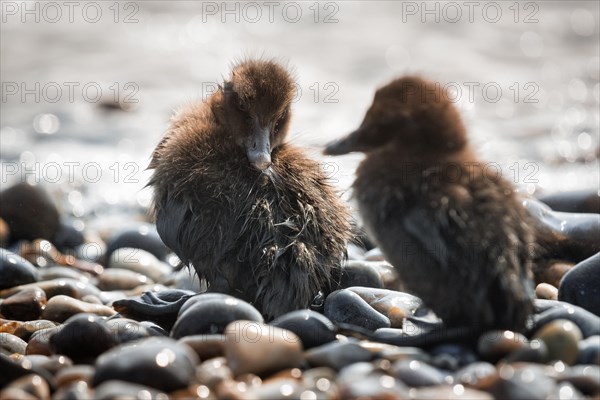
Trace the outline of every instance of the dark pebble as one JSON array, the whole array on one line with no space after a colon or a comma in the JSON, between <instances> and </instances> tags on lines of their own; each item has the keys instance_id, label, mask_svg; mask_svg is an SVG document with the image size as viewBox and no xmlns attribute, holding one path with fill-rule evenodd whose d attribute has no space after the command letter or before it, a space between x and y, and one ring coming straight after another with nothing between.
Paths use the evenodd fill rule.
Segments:
<instances>
[{"instance_id":1,"label":"dark pebble","mask_svg":"<svg viewBox=\"0 0 600 400\"><path fill-rule=\"evenodd\" d=\"M454 370L478 361L479 360L477 356L470 346L451 343L443 344L433 347L430 351L432 357L431 364L450 370Z\"/></svg>"},{"instance_id":2,"label":"dark pebble","mask_svg":"<svg viewBox=\"0 0 600 400\"><path fill-rule=\"evenodd\" d=\"M9 355L15 353L21 354L25 354L26 352L27 343L18 337L12 334L8 333L0 332L0 348L4 353Z\"/></svg>"},{"instance_id":3,"label":"dark pebble","mask_svg":"<svg viewBox=\"0 0 600 400\"><path fill-rule=\"evenodd\" d=\"M360 362L370 361L376 357L373 353L354 342L333 342L309 350L304 353L307 361L312 367L328 367L339 370L348 365Z\"/></svg>"},{"instance_id":4,"label":"dark pebble","mask_svg":"<svg viewBox=\"0 0 600 400\"><path fill-rule=\"evenodd\" d=\"M93 385L98 386L106 381L122 379L130 382L148 386L164 391L169 392L186 387L191 383L195 375L195 367L198 362L197 356L192 349L169 338L150 338L128 344L118 346L101 355L95 362L96 370L93 380Z\"/></svg>"},{"instance_id":5,"label":"dark pebble","mask_svg":"<svg viewBox=\"0 0 600 400\"><path fill-rule=\"evenodd\" d=\"M498 376L494 379L486 390L490 392L497 399L532 400L545 400L551 398L558 398L558 387L554 380L546 375L539 369L529 367L533 364L522 364L522 367L517 368L512 365L508 364L498 368Z\"/></svg>"},{"instance_id":6,"label":"dark pebble","mask_svg":"<svg viewBox=\"0 0 600 400\"><path fill-rule=\"evenodd\" d=\"M544 363L548 362L550 357L547 346L545 342L541 340L532 340L532 341L525 343L523 347L511 353L504 357L503 361L507 363L515 362Z\"/></svg>"},{"instance_id":7,"label":"dark pebble","mask_svg":"<svg viewBox=\"0 0 600 400\"><path fill-rule=\"evenodd\" d=\"M45 292L39 288L33 287L29 287L5 299L0 305L0 313L6 318L14 320L25 321L35 320L39 318L43 309L45 306L47 301Z\"/></svg>"},{"instance_id":8,"label":"dark pebble","mask_svg":"<svg viewBox=\"0 0 600 400\"><path fill-rule=\"evenodd\" d=\"M417 360L400 360L392 365L391 370L392 374L408 386L413 387L429 386L438 385L444 383L445 379L448 374L443 372L428 364Z\"/></svg>"},{"instance_id":9,"label":"dark pebble","mask_svg":"<svg viewBox=\"0 0 600 400\"><path fill-rule=\"evenodd\" d=\"M19 326L14 332L15 335L28 342L30 338L36 331L44 329L53 328L57 326L57 323L47 320L36 320L32 321L28 321Z\"/></svg>"},{"instance_id":10,"label":"dark pebble","mask_svg":"<svg viewBox=\"0 0 600 400\"><path fill-rule=\"evenodd\" d=\"M38 287L44 291L48 299L58 295L63 295L79 299L87 295L93 295L100 298L101 291L89 283L73 279L65 278L61 278L59 279L55 279L22 285L0 291L0 297L6 297L28 287Z\"/></svg>"},{"instance_id":11,"label":"dark pebble","mask_svg":"<svg viewBox=\"0 0 600 400\"><path fill-rule=\"evenodd\" d=\"M561 192L548 195L541 197L539 200L549 206L552 210L556 211L574 213L593 213L600 214L600 197L597 190L581 190L579 191Z\"/></svg>"},{"instance_id":12,"label":"dark pebble","mask_svg":"<svg viewBox=\"0 0 600 400\"><path fill-rule=\"evenodd\" d=\"M263 322L263 318L259 311L247 302L225 294L210 293L195 296L188 300L180 310L177 320L171 332L171 337L178 339L188 335L209 334L221 334L229 323L238 320L246 320L258 322Z\"/></svg>"},{"instance_id":13,"label":"dark pebble","mask_svg":"<svg viewBox=\"0 0 600 400\"><path fill-rule=\"evenodd\" d=\"M138 321L124 318L111 318L106 321L106 325L110 330L118 343L125 343L150 337L157 336L166 336L164 335Z\"/></svg>"},{"instance_id":14,"label":"dark pebble","mask_svg":"<svg viewBox=\"0 0 600 400\"><path fill-rule=\"evenodd\" d=\"M578 364L591 364L600 365L600 336L595 335L587 338L579 342L579 353Z\"/></svg>"},{"instance_id":15,"label":"dark pebble","mask_svg":"<svg viewBox=\"0 0 600 400\"><path fill-rule=\"evenodd\" d=\"M103 383L95 388L94 399L103 400L132 399L142 400L157 399L161 399L165 400L169 398L165 393L148 386L136 384L120 380L111 380Z\"/></svg>"},{"instance_id":16,"label":"dark pebble","mask_svg":"<svg viewBox=\"0 0 600 400\"><path fill-rule=\"evenodd\" d=\"M343 323L358 326L369 330L374 331L380 328L389 328L391 324L389 318L376 311L364 300L357 294L347 289L343 289L334 292L327 297L325 304L325 315L334 323Z\"/></svg>"},{"instance_id":17,"label":"dark pebble","mask_svg":"<svg viewBox=\"0 0 600 400\"><path fill-rule=\"evenodd\" d=\"M558 294L558 300L577 305L593 313L600 317L600 253L599 253L579 263L564 275L560 283Z\"/></svg>"},{"instance_id":18,"label":"dark pebble","mask_svg":"<svg viewBox=\"0 0 600 400\"><path fill-rule=\"evenodd\" d=\"M61 223L59 228L54 237L53 244L62 252L75 249L85 243L85 239L81 231L74 228L71 224L67 223Z\"/></svg>"},{"instance_id":19,"label":"dark pebble","mask_svg":"<svg viewBox=\"0 0 600 400\"><path fill-rule=\"evenodd\" d=\"M578 306L565 302L545 300L535 300L536 309L539 306L546 308L545 311L533 315L533 325L531 331L534 332L544 325L553 320L560 319L566 319L575 323L579 328L584 338L595 335L600 335L600 318L594 314Z\"/></svg>"},{"instance_id":20,"label":"dark pebble","mask_svg":"<svg viewBox=\"0 0 600 400\"><path fill-rule=\"evenodd\" d=\"M170 252L160 238L154 225L148 224L143 224L136 227L125 229L113 235L107 242L107 246L104 258L107 262L114 251L120 248L132 248L144 250L152 254L159 259L165 261Z\"/></svg>"},{"instance_id":21,"label":"dark pebble","mask_svg":"<svg viewBox=\"0 0 600 400\"><path fill-rule=\"evenodd\" d=\"M38 271L32 264L20 256L0 247L0 290L10 288L21 285L37 282L39 279Z\"/></svg>"},{"instance_id":22,"label":"dark pebble","mask_svg":"<svg viewBox=\"0 0 600 400\"><path fill-rule=\"evenodd\" d=\"M51 388L55 387L54 379L51 373L43 369L33 366L30 361L24 358L20 360L16 361L4 354L0 352L0 388L3 388L12 382L21 377L34 373L40 376L48 383Z\"/></svg>"},{"instance_id":23,"label":"dark pebble","mask_svg":"<svg viewBox=\"0 0 600 400\"><path fill-rule=\"evenodd\" d=\"M104 318L89 314L78 314L68 319L64 324L62 329L50 338L50 344L54 353L66 355L76 362L81 363L90 363L98 356L118 344L116 337L107 324Z\"/></svg>"},{"instance_id":24,"label":"dark pebble","mask_svg":"<svg viewBox=\"0 0 600 400\"><path fill-rule=\"evenodd\" d=\"M343 268L339 288L341 289L356 286L379 288L383 288L384 286L380 275L376 268L372 267L367 261L354 261L350 260Z\"/></svg>"},{"instance_id":25,"label":"dark pebble","mask_svg":"<svg viewBox=\"0 0 600 400\"><path fill-rule=\"evenodd\" d=\"M332 322L326 317L312 310L298 310L283 315L272 321L270 325L291 331L299 336L305 349L316 347L335 340L336 336L336 329Z\"/></svg>"},{"instance_id":26,"label":"dark pebble","mask_svg":"<svg viewBox=\"0 0 600 400\"><path fill-rule=\"evenodd\" d=\"M187 336L179 339L179 342L185 344L194 350L200 359L201 360L206 360L217 357L221 357L224 355L225 337L224 335L216 334L211 334L207 335L197 335Z\"/></svg>"}]
</instances>

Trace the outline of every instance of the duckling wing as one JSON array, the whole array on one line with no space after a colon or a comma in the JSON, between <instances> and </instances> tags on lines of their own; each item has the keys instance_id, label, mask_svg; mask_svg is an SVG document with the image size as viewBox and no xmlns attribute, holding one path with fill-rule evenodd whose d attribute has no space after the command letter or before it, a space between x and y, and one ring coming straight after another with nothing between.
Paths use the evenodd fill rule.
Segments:
<instances>
[{"instance_id":1,"label":"duckling wing","mask_svg":"<svg viewBox=\"0 0 600 400\"><path fill-rule=\"evenodd\" d=\"M436 221L428 210L422 208L414 207L407 211L404 215L402 223L405 230L419 246L423 248L427 253L441 268L448 269L449 250L446 238L447 232L442 231L442 226L439 221Z\"/></svg>"},{"instance_id":2,"label":"duckling wing","mask_svg":"<svg viewBox=\"0 0 600 400\"><path fill-rule=\"evenodd\" d=\"M183 253L183 249L181 245L180 236L181 229L189 211L187 206L182 202L176 199L172 196L166 196L166 200L163 201L157 213L156 220L156 224L159 235L165 244L173 251L185 262L186 255Z\"/></svg>"}]
</instances>

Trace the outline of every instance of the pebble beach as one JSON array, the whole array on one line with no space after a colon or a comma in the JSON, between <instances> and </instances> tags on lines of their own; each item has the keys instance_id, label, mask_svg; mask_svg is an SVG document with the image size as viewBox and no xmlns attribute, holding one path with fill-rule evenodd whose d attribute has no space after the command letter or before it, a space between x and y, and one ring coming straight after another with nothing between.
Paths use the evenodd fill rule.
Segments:
<instances>
[{"instance_id":1,"label":"pebble beach","mask_svg":"<svg viewBox=\"0 0 600 400\"><path fill-rule=\"evenodd\" d=\"M38 2L2 2L1 38L2 103L0 110L0 399L504 399L596 399L600 397L600 106L599 7L595 2L482 3L473 8L460 2L453 8L438 2L289 2L270 4L154 2L82 2L71 9L59 2L54 10ZM417 73L450 85L478 153L517 188L552 254L535 268L535 309L524 332L498 331L450 336L435 313L419 298L405 290L395 269L370 239L348 245L348 256L337 291L315 298L310 306L267 321L251 303L223 293L205 293L208 286L161 241L150 212L152 192L146 185L151 173L146 168L175 108L208 97L229 71L232 59L263 55L289 63L299 85L294 104L290 140L316 158L361 224L349 190L360 155L333 158L322 155L323 146L359 125L377 87L404 73Z\"/></svg>"}]
</instances>

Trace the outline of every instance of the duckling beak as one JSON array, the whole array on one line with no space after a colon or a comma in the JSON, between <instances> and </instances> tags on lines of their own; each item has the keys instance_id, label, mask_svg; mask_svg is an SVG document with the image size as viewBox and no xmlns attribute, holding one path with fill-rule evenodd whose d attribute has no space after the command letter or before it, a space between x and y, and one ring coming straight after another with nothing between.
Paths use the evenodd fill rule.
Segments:
<instances>
[{"instance_id":1,"label":"duckling beak","mask_svg":"<svg viewBox=\"0 0 600 400\"><path fill-rule=\"evenodd\" d=\"M359 128L351 133L345 137L332 142L328 144L325 148L323 152L326 155L341 155L346 154L357 151L362 151L363 147L360 142L361 142L360 138L362 137L363 133L363 129Z\"/></svg>"},{"instance_id":2,"label":"duckling beak","mask_svg":"<svg viewBox=\"0 0 600 400\"><path fill-rule=\"evenodd\" d=\"M263 171L267 169L271 164L270 130L266 128L263 128L257 125L254 130L252 135L249 139L247 147L247 156L251 164L258 170Z\"/></svg>"}]
</instances>

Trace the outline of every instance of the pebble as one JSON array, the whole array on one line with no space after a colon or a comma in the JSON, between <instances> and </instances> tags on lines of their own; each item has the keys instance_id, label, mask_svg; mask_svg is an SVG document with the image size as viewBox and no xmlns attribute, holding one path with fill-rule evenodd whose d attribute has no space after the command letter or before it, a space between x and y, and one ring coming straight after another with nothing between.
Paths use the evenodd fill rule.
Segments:
<instances>
[{"instance_id":1,"label":"pebble","mask_svg":"<svg viewBox=\"0 0 600 400\"><path fill-rule=\"evenodd\" d=\"M165 393L148 386L133 383L125 381L111 380L98 385L95 389L94 399L102 400L125 399L150 400L148 399L167 400L170 398Z\"/></svg>"},{"instance_id":2,"label":"pebble","mask_svg":"<svg viewBox=\"0 0 600 400\"><path fill-rule=\"evenodd\" d=\"M45 292L48 299L58 295L63 295L79 299L87 295L93 295L99 298L101 291L90 283L67 278L59 278L40 282L17 286L0 291L0 297L7 297L20 291L27 288L34 287L40 288Z\"/></svg>"},{"instance_id":3,"label":"pebble","mask_svg":"<svg viewBox=\"0 0 600 400\"><path fill-rule=\"evenodd\" d=\"M520 364L520 367L509 364L498 367L498 376L490 384L487 390L490 393L497 399L510 399L545 400L551 398L558 398L558 387L555 381L546 375L538 368L531 368L537 364Z\"/></svg>"},{"instance_id":4,"label":"pebble","mask_svg":"<svg viewBox=\"0 0 600 400\"><path fill-rule=\"evenodd\" d=\"M566 369L560 373L556 377L557 382L567 382L571 384L585 395L590 396L598 395L600 392L600 366L596 365L579 365Z\"/></svg>"},{"instance_id":5,"label":"pebble","mask_svg":"<svg viewBox=\"0 0 600 400\"><path fill-rule=\"evenodd\" d=\"M44 369L53 375L55 375L60 371L73 365L73 361L68 357L60 355L44 356L46 355L32 355L27 355L22 358L31 363L32 368L40 369Z\"/></svg>"},{"instance_id":6,"label":"pebble","mask_svg":"<svg viewBox=\"0 0 600 400\"><path fill-rule=\"evenodd\" d=\"M378 373L365 376L356 376L354 380L343 382L340 386L340 397L346 399L380 399L399 400L409 398L409 390L402 382L389 375L381 373Z\"/></svg>"},{"instance_id":7,"label":"pebble","mask_svg":"<svg viewBox=\"0 0 600 400\"><path fill-rule=\"evenodd\" d=\"M354 261L350 260L343 268L339 287L340 289L347 288L354 286L358 286L376 288L383 288L383 281L378 271L375 267L371 266L369 262L365 261Z\"/></svg>"},{"instance_id":8,"label":"pebble","mask_svg":"<svg viewBox=\"0 0 600 400\"><path fill-rule=\"evenodd\" d=\"M542 262L537 266L533 269L535 276L537 284L546 283L558 288L562 278L569 270L573 268L575 264L570 262L558 261L552 261L546 265Z\"/></svg>"},{"instance_id":9,"label":"pebble","mask_svg":"<svg viewBox=\"0 0 600 400\"><path fill-rule=\"evenodd\" d=\"M443 372L428 364L417 360L400 360L391 366L391 373L409 387L416 387L440 385L444 383L448 374Z\"/></svg>"},{"instance_id":10,"label":"pebble","mask_svg":"<svg viewBox=\"0 0 600 400\"><path fill-rule=\"evenodd\" d=\"M460 399L481 400L494 400L493 396L486 392L466 387L460 384L451 386L449 385L444 385L414 389L410 391L410 399L415 400L431 400L435 399L456 400Z\"/></svg>"},{"instance_id":11,"label":"pebble","mask_svg":"<svg viewBox=\"0 0 600 400\"><path fill-rule=\"evenodd\" d=\"M378 247L375 247L368 251L364 254L364 259L368 261L385 261L385 257L382 252Z\"/></svg>"},{"instance_id":12,"label":"pebble","mask_svg":"<svg viewBox=\"0 0 600 400\"><path fill-rule=\"evenodd\" d=\"M50 342L51 337L62 329L63 329L63 325L60 325L52 327L38 330L33 333L27 343L26 354L37 354L50 356L53 354L52 349Z\"/></svg>"},{"instance_id":13,"label":"pebble","mask_svg":"<svg viewBox=\"0 0 600 400\"><path fill-rule=\"evenodd\" d=\"M197 382L206 386L211 389L215 389L223 382L229 381L233 379L233 374L227 363L226 357L216 357L205 361L196 367L196 378Z\"/></svg>"},{"instance_id":14,"label":"pebble","mask_svg":"<svg viewBox=\"0 0 600 400\"><path fill-rule=\"evenodd\" d=\"M600 213L600 197L596 190L581 190L579 191L559 192L543 196L539 200L549 206L552 210L556 211L574 213Z\"/></svg>"},{"instance_id":15,"label":"pebble","mask_svg":"<svg viewBox=\"0 0 600 400\"><path fill-rule=\"evenodd\" d=\"M516 362L521 362L538 363L542 364L549 361L549 355L548 348L544 341L540 340L532 340L532 341L525 343L523 347L509 354L504 357L503 361L507 363Z\"/></svg>"},{"instance_id":16,"label":"pebble","mask_svg":"<svg viewBox=\"0 0 600 400\"><path fill-rule=\"evenodd\" d=\"M332 322L326 317L321 314L311 310L297 310L283 315L270 322L270 325L293 332L300 338L304 349L308 349L319 346L323 344L331 342L336 339L336 329Z\"/></svg>"},{"instance_id":17,"label":"pebble","mask_svg":"<svg viewBox=\"0 0 600 400\"><path fill-rule=\"evenodd\" d=\"M188 346L193 349L201 360L207 360L212 358L225 356L225 336L220 334L207 334L205 335L196 335L186 336L180 339L179 342Z\"/></svg>"},{"instance_id":18,"label":"pebble","mask_svg":"<svg viewBox=\"0 0 600 400\"><path fill-rule=\"evenodd\" d=\"M575 305L568 303L559 301L539 300L535 300L534 305L539 305L542 301L547 302L547 308L533 315L533 323L532 332L553 320L560 319L566 319L575 323L579 328L584 338L594 335L600 335L600 321L599 317L584 309Z\"/></svg>"},{"instance_id":19,"label":"pebble","mask_svg":"<svg viewBox=\"0 0 600 400\"><path fill-rule=\"evenodd\" d=\"M141 249L125 247L114 250L108 261L109 269L117 268L130 270L144 275L156 282L163 282L173 271L172 267L158 259L156 256L149 252Z\"/></svg>"},{"instance_id":20,"label":"pebble","mask_svg":"<svg viewBox=\"0 0 600 400\"><path fill-rule=\"evenodd\" d=\"M266 375L287 368L299 367L303 361L302 343L299 337L291 331L264 324L256 321L239 320L229 324L224 331L225 339L224 353L234 377L247 373L254 373L258 375Z\"/></svg>"},{"instance_id":21,"label":"pebble","mask_svg":"<svg viewBox=\"0 0 600 400\"><path fill-rule=\"evenodd\" d=\"M158 234L154 225L148 224L142 224L134 227L124 229L114 234L107 240L105 256L106 260L110 260L114 251L123 248L131 248L144 250L152 254L160 260L165 260L170 251L163 243Z\"/></svg>"},{"instance_id":22,"label":"pebble","mask_svg":"<svg viewBox=\"0 0 600 400\"><path fill-rule=\"evenodd\" d=\"M28 342L30 338L36 331L44 329L53 328L57 326L57 323L47 320L36 320L32 321L28 321L21 324L14 330L14 334L24 340Z\"/></svg>"},{"instance_id":23,"label":"pebble","mask_svg":"<svg viewBox=\"0 0 600 400\"><path fill-rule=\"evenodd\" d=\"M478 351L484 360L492 362L495 362L508 355L523 348L527 343L528 341L526 337L518 333L510 331L489 331L480 336L477 346Z\"/></svg>"},{"instance_id":24,"label":"pebble","mask_svg":"<svg viewBox=\"0 0 600 400\"><path fill-rule=\"evenodd\" d=\"M77 365L73 365L62 369L55 374L56 381L57 387L66 387L74 383L82 381L91 386L92 379L95 372L95 368L91 365L79 364Z\"/></svg>"},{"instance_id":25,"label":"pebble","mask_svg":"<svg viewBox=\"0 0 600 400\"><path fill-rule=\"evenodd\" d=\"M61 266L52 266L39 269L40 280L46 281L55 279L68 278L72 280L88 283L89 281L90 274L83 272L77 270L69 267Z\"/></svg>"},{"instance_id":26,"label":"pebble","mask_svg":"<svg viewBox=\"0 0 600 400\"><path fill-rule=\"evenodd\" d=\"M600 336L595 335L587 338L579 342L579 353L578 364L591 364L600 365Z\"/></svg>"},{"instance_id":27,"label":"pebble","mask_svg":"<svg viewBox=\"0 0 600 400\"><path fill-rule=\"evenodd\" d=\"M188 335L207 334L222 334L229 323L239 320L248 320L258 322L264 322L263 318L259 311L247 302L224 294L211 293L209 294L203 294L190 298L181 308L176 322L171 332L171 337L178 339Z\"/></svg>"},{"instance_id":28,"label":"pebble","mask_svg":"<svg viewBox=\"0 0 600 400\"><path fill-rule=\"evenodd\" d=\"M384 289L380 289L357 287L352 287L347 289L352 291L360 296L364 300L374 309L389 318L392 328L402 328L404 319L409 316L415 315L423 305L423 302L417 297L410 294L401 292Z\"/></svg>"},{"instance_id":29,"label":"pebble","mask_svg":"<svg viewBox=\"0 0 600 400\"><path fill-rule=\"evenodd\" d=\"M37 269L29 262L20 256L0 247L0 290L14 288L15 286L27 284L39 281L39 275ZM1 293L0 293L0 297L7 297Z\"/></svg>"},{"instance_id":30,"label":"pebble","mask_svg":"<svg viewBox=\"0 0 600 400\"><path fill-rule=\"evenodd\" d=\"M581 331L576 324L571 321L562 319L557 319L545 325L535 333L534 338L543 341L546 345L548 349L548 355L550 360L558 360L572 366L577 361L578 355L578 344L582 337Z\"/></svg>"},{"instance_id":31,"label":"pebble","mask_svg":"<svg viewBox=\"0 0 600 400\"><path fill-rule=\"evenodd\" d=\"M5 399L27 399L50 400L50 387L44 379L38 375L30 374L21 377L15 380L7 387L0 392L0 398Z\"/></svg>"},{"instance_id":32,"label":"pebble","mask_svg":"<svg viewBox=\"0 0 600 400\"><path fill-rule=\"evenodd\" d=\"M102 354L95 362L96 370L92 382L94 387L111 380L124 380L168 392L184 388L191 383L195 375L195 367L198 362L196 354L188 347L169 338L148 338L129 344L120 345Z\"/></svg>"},{"instance_id":33,"label":"pebble","mask_svg":"<svg viewBox=\"0 0 600 400\"><path fill-rule=\"evenodd\" d=\"M36 287L29 287L14 294L5 299L0 305L0 314L7 318L15 320L24 321L34 320L39 318L47 302L46 295L44 291Z\"/></svg>"},{"instance_id":34,"label":"pebble","mask_svg":"<svg viewBox=\"0 0 600 400\"><path fill-rule=\"evenodd\" d=\"M76 362L81 363L90 363L94 361L96 357L118 344L116 336L107 325L105 319L96 315L80 313L66 320L61 330L50 337L50 343L53 353L66 355Z\"/></svg>"},{"instance_id":35,"label":"pebble","mask_svg":"<svg viewBox=\"0 0 600 400\"><path fill-rule=\"evenodd\" d=\"M307 350L304 354L305 358L310 365L314 367L327 367L339 370L346 366L357 362L370 361L376 357L371 351L362 347L357 343L353 342L341 342L337 341Z\"/></svg>"},{"instance_id":36,"label":"pebble","mask_svg":"<svg viewBox=\"0 0 600 400\"><path fill-rule=\"evenodd\" d=\"M324 313L335 324L341 323L353 325L361 327L373 331L380 328L389 328L391 325L389 318L380 313L373 308L356 293L348 289L344 289L333 292L326 299Z\"/></svg>"},{"instance_id":37,"label":"pebble","mask_svg":"<svg viewBox=\"0 0 600 400\"><path fill-rule=\"evenodd\" d=\"M2 332L4 333L0 333L0 349L4 352L10 354L12 353L25 354L27 345L27 343L18 337L12 334Z\"/></svg>"},{"instance_id":38,"label":"pebble","mask_svg":"<svg viewBox=\"0 0 600 400\"><path fill-rule=\"evenodd\" d=\"M558 289L554 286L550 284L546 283L541 283L536 286L535 293L537 298L542 299L554 300L558 300Z\"/></svg>"},{"instance_id":39,"label":"pebble","mask_svg":"<svg viewBox=\"0 0 600 400\"><path fill-rule=\"evenodd\" d=\"M97 278L96 286L101 290L105 291L120 290L129 290L134 289L141 285L145 285L154 284L154 281L145 275L133 271L128 269L116 268L110 268L105 270L103 274L99 275Z\"/></svg>"},{"instance_id":40,"label":"pebble","mask_svg":"<svg viewBox=\"0 0 600 400\"><path fill-rule=\"evenodd\" d=\"M479 361L467 365L453 373L454 382L460 384L478 389L482 389L490 385L493 381L497 379L498 372L495 365L487 362Z\"/></svg>"},{"instance_id":41,"label":"pebble","mask_svg":"<svg viewBox=\"0 0 600 400\"><path fill-rule=\"evenodd\" d=\"M102 305L88 303L65 295L57 295L50 299L42 313L42 318L58 322L63 322L75 315L81 313L85 313L94 314L100 316L111 316L116 314L116 311L110 307Z\"/></svg>"},{"instance_id":42,"label":"pebble","mask_svg":"<svg viewBox=\"0 0 600 400\"><path fill-rule=\"evenodd\" d=\"M599 253L579 263L563 276L558 291L558 299L581 307L593 313L597 316L600 316L600 253Z\"/></svg>"}]
</instances>

